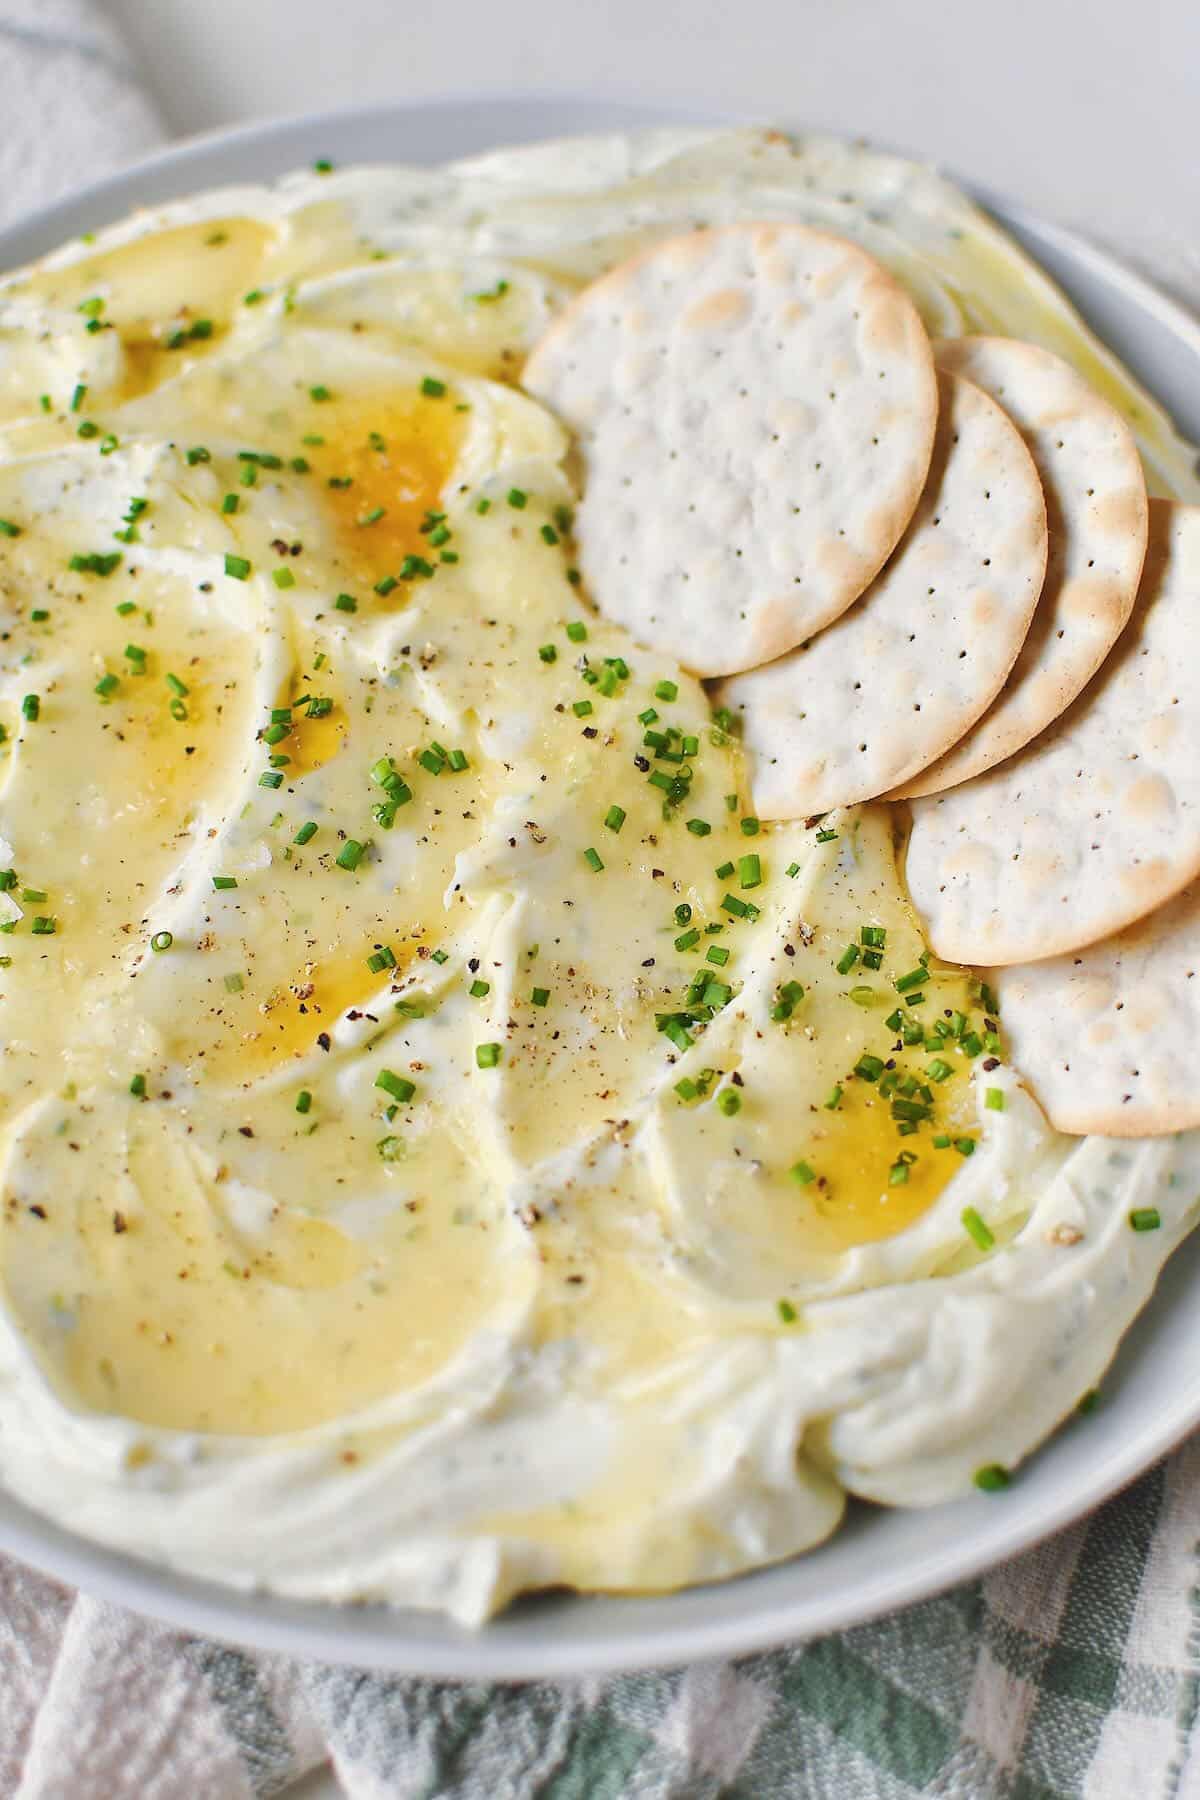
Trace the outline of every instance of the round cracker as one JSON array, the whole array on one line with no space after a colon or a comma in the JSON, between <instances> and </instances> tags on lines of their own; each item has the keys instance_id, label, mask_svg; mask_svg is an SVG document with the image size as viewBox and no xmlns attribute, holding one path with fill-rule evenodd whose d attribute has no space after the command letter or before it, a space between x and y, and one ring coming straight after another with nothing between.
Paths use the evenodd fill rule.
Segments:
<instances>
[{"instance_id":1,"label":"round cracker","mask_svg":"<svg viewBox=\"0 0 1200 1800\"><path fill-rule=\"evenodd\" d=\"M899 541L920 497L932 451L938 395L930 345L915 306L897 282L866 253L844 240L794 224L738 224L666 240L621 265L579 294L533 352L523 375L526 389L557 412L576 435L585 474L576 526L579 564L597 606L643 642L707 677L738 672L789 651L838 616L864 591Z\"/></svg>"},{"instance_id":2,"label":"round cracker","mask_svg":"<svg viewBox=\"0 0 1200 1800\"><path fill-rule=\"evenodd\" d=\"M763 818L803 817L875 797L924 768L958 740L998 693L1026 635L1043 583L1047 558L1046 512L1038 473L1019 433L997 404L960 376L939 377L939 417L932 460L923 496L899 547L870 588L840 618L800 649L722 684L716 699L742 717L744 742L751 756L754 809Z\"/></svg>"},{"instance_id":3,"label":"round cracker","mask_svg":"<svg viewBox=\"0 0 1200 1800\"><path fill-rule=\"evenodd\" d=\"M1043 960L1108 937L1164 903L1200 873L1200 660L1195 653L1195 621L1200 609L1200 508L1156 500L1150 503L1149 547L1134 615L1116 649L1084 695L1035 743L998 768L944 794L915 801L907 858L908 886L938 955L967 964L1000 965Z\"/></svg>"},{"instance_id":4,"label":"round cracker","mask_svg":"<svg viewBox=\"0 0 1200 1800\"><path fill-rule=\"evenodd\" d=\"M1200 1033L1200 883L1193 883L1175 898L1127 930L1071 956L999 970L993 976L1015 1062L1057 1130L1078 1135L1140 1136L1169 1133L1200 1126L1200 1091L1191 1057Z\"/></svg>"},{"instance_id":5,"label":"round cracker","mask_svg":"<svg viewBox=\"0 0 1200 1800\"><path fill-rule=\"evenodd\" d=\"M1098 396L1066 361L1039 347L999 337L969 337L935 344L937 365L973 380L1003 406L1024 436L1038 468L1046 495L1050 537L1048 573L1038 611L1007 683L992 708L945 758L892 797L901 798L943 791L996 765L1022 748L1067 708L1097 671L1130 617L1146 551L1147 497L1143 471L1132 432L1114 408Z\"/></svg>"}]
</instances>

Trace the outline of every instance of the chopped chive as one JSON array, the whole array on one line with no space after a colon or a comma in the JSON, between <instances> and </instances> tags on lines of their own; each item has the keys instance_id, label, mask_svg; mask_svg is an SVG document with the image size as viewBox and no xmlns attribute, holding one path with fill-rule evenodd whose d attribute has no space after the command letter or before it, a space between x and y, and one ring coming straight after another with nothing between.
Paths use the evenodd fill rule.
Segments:
<instances>
[{"instance_id":1,"label":"chopped chive","mask_svg":"<svg viewBox=\"0 0 1200 1800\"><path fill-rule=\"evenodd\" d=\"M777 1303L777 1310L780 1320L786 1324L795 1323L798 1317L797 1310L791 1301L783 1297Z\"/></svg>"},{"instance_id":2,"label":"chopped chive","mask_svg":"<svg viewBox=\"0 0 1200 1800\"><path fill-rule=\"evenodd\" d=\"M329 401L332 397L331 392L328 387L323 384L319 384L309 388L310 397L314 402L321 403Z\"/></svg>"},{"instance_id":3,"label":"chopped chive","mask_svg":"<svg viewBox=\"0 0 1200 1800\"><path fill-rule=\"evenodd\" d=\"M806 1186L816 1180L816 1173L805 1160L800 1159L789 1170L790 1177L797 1185Z\"/></svg>"},{"instance_id":4,"label":"chopped chive","mask_svg":"<svg viewBox=\"0 0 1200 1800\"><path fill-rule=\"evenodd\" d=\"M838 834L831 829L823 828L816 832L816 842L823 843L837 840Z\"/></svg>"},{"instance_id":5,"label":"chopped chive","mask_svg":"<svg viewBox=\"0 0 1200 1800\"><path fill-rule=\"evenodd\" d=\"M993 1086L985 1089L985 1107L990 1110L1005 1111L1006 1100L1004 1090Z\"/></svg>"},{"instance_id":6,"label":"chopped chive","mask_svg":"<svg viewBox=\"0 0 1200 1800\"><path fill-rule=\"evenodd\" d=\"M999 1492L1010 1486L1011 1478L1009 1471L999 1464L992 1464L980 1468L973 1476L974 1486L985 1492Z\"/></svg>"},{"instance_id":7,"label":"chopped chive","mask_svg":"<svg viewBox=\"0 0 1200 1800\"><path fill-rule=\"evenodd\" d=\"M548 989L543 987L535 987L531 993L531 1004L540 1007L544 1007L548 1004L550 993Z\"/></svg>"},{"instance_id":8,"label":"chopped chive","mask_svg":"<svg viewBox=\"0 0 1200 1800\"><path fill-rule=\"evenodd\" d=\"M528 496L523 490L513 487L508 492L506 498L509 506L518 510L524 509L527 503Z\"/></svg>"},{"instance_id":9,"label":"chopped chive","mask_svg":"<svg viewBox=\"0 0 1200 1800\"><path fill-rule=\"evenodd\" d=\"M750 854L740 857L738 863L739 885L742 890L752 889L760 885L762 878L760 858L758 854Z\"/></svg>"},{"instance_id":10,"label":"chopped chive","mask_svg":"<svg viewBox=\"0 0 1200 1800\"><path fill-rule=\"evenodd\" d=\"M309 1090L301 1089L297 1095L295 1103L295 1111L300 1114L306 1114L311 1110L312 1102L312 1095Z\"/></svg>"},{"instance_id":11,"label":"chopped chive","mask_svg":"<svg viewBox=\"0 0 1200 1800\"><path fill-rule=\"evenodd\" d=\"M293 839L294 844L302 846L308 843L319 829L315 822L309 821L303 824Z\"/></svg>"},{"instance_id":12,"label":"chopped chive","mask_svg":"<svg viewBox=\"0 0 1200 1800\"><path fill-rule=\"evenodd\" d=\"M573 703L572 710L577 717L583 717L591 714L594 710L593 703L589 700L584 699Z\"/></svg>"},{"instance_id":13,"label":"chopped chive","mask_svg":"<svg viewBox=\"0 0 1200 1800\"><path fill-rule=\"evenodd\" d=\"M583 853L584 859L593 872L601 872L605 866L597 851L589 846Z\"/></svg>"},{"instance_id":14,"label":"chopped chive","mask_svg":"<svg viewBox=\"0 0 1200 1800\"><path fill-rule=\"evenodd\" d=\"M829 1110L837 1110L843 1095L843 1090L840 1084L834 1086L829 1095L823 1103L824 1109Z\"/></svg>"},{"instance_id":15,"label":"chopped chive","mask_svg":"<svg viewBox=\"0 0 1200 1800\"><path fill-rule=\"evenodd\" d=\"M586 623L581 620L573 620L568 622L565 628L566 634L569 640L576 643L586 641L588 633Z\"/></svg>"},{"instance_id":16,"label":"chopped chive","mask_svg":"<svg viewBox=\"0 0 1200 1800\"><path fill-rule=\"evenodd\" d=\"M468 758L462 748L455 748L450 751L446 761L453 772L460 772L469 766Z\"/></svg>"},{"instance_id":17,"label":"chopped chive","mask_svg":"<svg viewBox=\"0 0 1200 1800\"><path fill-rule=\"evenodd\" d=\"M445 964L449 959L449 953L443 949L439 948L432 953L432 960L439 965Z\"/></svg>"},{"instance_id":18,"label":"chopped chive","mask_svg":"<svg viewBox=\"0 0 1200 1800\"><path fill-rule=\"evenodd\" d=\"M700 941L702 935L699 929L693 927L674 939L674 948L679 952L683 952L691 948Z\"/></svg>"},{"instance_id":19,"label":"chopped chive","mask_svg":"<svg viewBox=\"0 0 1200 1800\"><path fill-rule=\"evenodd\" d=\"M953 1139L954 1147L961 1156L968 1157L974 1153L977 1141L967 1135Z\"/></svg>"},{"instance_id":20,"label":"chopped chive","mask_svg":"<svg viewBox=\"0 0 1200 1800\"><path fill-rule=\"evenodd\" d=\"M736 1089L732 1087L725 1087L717 1094L717 1105L722 1114L727 1117L732 1117L740 1111L741 1105L741 1098Z\"/></svg>"},{"instance_id":21,"label":"chopped chive","mask_svg":"<svg viewBox=\"0 0 1200 1800\"><path fill-rule=\"evenodd\" d=\"M173 934L169 931L163 930L153 935L150 941L152 950L157 953L165 952L171 948L174 941Z\"/></svg>"},{"instance_id":22,"label":"chopped chive","mask_svg":"<svg viewBox=\"0 0 1200 1800\"><path fill-rule=\"evenodd\" d=\"M383 1091L400 1104L408 1103L417 1091L413 1082L385 1068L376 1075L374 1086Z\"/></svg>"},{"instance_id":23,"label":"chopped chive","mask_svg":"<svg viewBox=\"0 0 1200 1800\"><path fill-rule=\"evenodd\" d=\"M0 519L0 534L8 538L15 538L21 535L21 528L11 521L6 519Z\"/></svg>"},{"instance_id":24,"label":"chopped chive","mask_svg":"<svg viewBox=\"0 0 1200 1800\"><path fill-rule=\"evenodd\" d=\"M275 770L266 770L261 773L258 779L258 786L276 791L282 784L284 778L282 772Z\"/></svg>"},{"instance_id":25,"label":"chopped chive","mask_svg":"<svg viewBox=\"0 0 1200 1800\"><path fill-rule=\"evenodd\" d=\"M500 278L492 289L480 291L470 294L468 298L477 303L493 302L503 297L509 290L510 283L506 280Z\"/></svg>"},{"instance_id":26,"label":"chopped chive","mask_svg":"<svg viewBox=\"0 0 1200 1800\"><path fill-rule=\"evenodd\" d=\"M147 1091L146 1076L141 1073L137 1073L131 1079L129 1085L129 1093L135 1097L144 1097Z\"/></svg>"},{"instance_id":27,"label":"chopped chive","mask_svg":"<svg viewBox=\"0 0 1200 1800\"><path fill-rule=\"evenodd\" d=\"M277 589L284 590L295 586L295 577L293 571L287 567L278 567L272 571L272 580Z\"/></svg>"},{"instance_id":28,"label":"chopped chive","mask_svg":"<svg viewBox=\"0 0 1200 1800\"><path fill-rule=\"evenodd\" d=\"M239 580L245 580L250 576L252 565L248 559L231 553L225 553L224 560L224 569L227 576Z\"/></svg>"},{"instance_id":29,"label":"chopped chive","mask_svg":"<svg viewBox=\"0 0 1200 1800\"><path fill-rule=\"evenodd\" d=\"M446 392L446 384L438 379L426 376L421 380L420 391L423 396L433 398L442 398Z\"/></svg>"},{"instance_id":30,"label":"chopped chive","mask_svg":"<svg viewBox=\"0 0 1200 1800\"><path fill-rule=\"evenodd\" d=\"M708 822L700 818L693 818L686 821L686 829L694 835L703 837L710 834L712 827Z\"/></svg>"},{"instance_id":31,"label":"chopped chive","mask_svg":"<svg viewBox=\"0 0 1200 1800\"><path fill-rule=\"evenodd\" d=\"M107 701L120 685L118 677L110 672L106 672L95 685L94 692L103 700Z\"/></svg>"},{"instance_id":32,"label":"chopped chive","mask_svg":"<svg viewBox=\"0 0 1200 1800\"><path fill-rule=\"evenodd\" d=\"M548 664L556 661L557 655L557 650L555 645L551 643L540 645L538 654L541 661Z\"/></svg>"},{"instance_id":33,"label":"chopped chive","mask_svg":"<svg viewBox=\"0 0 1200 1800\"><path fill-rule=\"evenodd\" d=\"M1136 1232L1145 1232L1159 1229L1162 1223L1159 1209L1154 1207L1132 1209L1128 1215L1130 1227Z\"/></svg>"},{"instance_id":34,"label":"chopped chive","mask_svg":"<svg viewBox=\"0 0 1200 1800\"><path fill-rule=\"evenodd\" d=\"M668 702L673 702L678 697L678 684L668 679L661 679L656 684L653 690L655 698Z\"/></svg>"},{"instance_id":35,"label":"chopped chive","mask_svg":"<svg viewBox=\"0 0 1200 1800\"><path fill-rule=\"evenodd\" d=\"M845 949L835 965L837 972L842 975L849 973L859 959L860 952L856 945L850 944Z\"/></svg>"},{"instance_id":36,"label":"chopped chive","mask_svg":"<svg viewBox=\"0 0 1200 1800\"><path fill-rule=\"evenodd\" d=\"M745 816L740 821L740 828L742 835L747 836L759 835L760 829L760 822L755 816Z\"/></svg>"},{"instance_id":37,"label":"chopped chive","mask_svg":"<svg viewBox=\"0 0 1200 1800\"><path fill-rule=\"evenodd\" d=\"M871 1082L877 1082L884 1072L885 1065L882 1060L871 1054L864 1052L854 1067L854 1073L861 1078Z\"/></svg>"},{"instance_id":38,"label":"chopped chive","mask_svg":"<svg viewBox=\"0 0 1200 1800\"><path fill-rule=\"evenodd\" d=\"M368 970L373 973L380 973L396 966L396 955L389 945L382 945L374 951L366 959Z\"/></svg>"},{"instance_id":39,"label":"chopped chive","mask_svg":"<svg viewBox=\"0 0 1200 1800\"><path fill-rule=\"evenodd\" d=\"M501 1044L494 1042L477 1044L475 1054L476 1064L481 1070L495 1067L499 1064L501 1057Z\"/></svg>"},{"instance_id":40,"label":"chopped chive","mask_svg":"<svg viewBox=\"0 0 1200 1800\"><path fill-rule=\"evenodd\" d=\"M435 567L426 559L414 554L405 555L398 573L401 580L407 581L419 578L427 579L432 578L435 573Z\"/></svg>"},{"instance_id":41,"label":"chopped chive","mask_svg":"<svg viewBox=\"0 0 1200 1800\"><path fill-rule=\"evenodd\" d=\"M343 845L336 859L337 866L351 872L357 869L364 853L365 847L360 841L348 838Z\"/></svg>"},{"instance_id":42,"label":"chopped chive","mask_svg":"<svg viewBox=\"0 0 1200 1800\"><path fill-rule=\"evenodd\" d=\"M490 983L478 978L471 983L468 991L472 998L485 998L490 991Z\"/></svg>"},{"instance_id":43,"label":"chopped chive","mask_svg":"<svg viewBox=\"0 0 1200 1800\"><path fill-rule=\"evenodd\" d=\"M36 694L28 694L23 697L21 704L22 717L29 722L36 722L40 716L40 697Z\"/></svg>"},{"instance_id":44,"label":"chopped chive","mask_svg":"<svg viewBox=\"0 0 1200 1800\"><path fill-rule=\"evenodd\" d=\"M235 889L238 885L237 878L223 875L213 875L212 882L214 890L221 891Z\"/></svg>"},{"instance_id":45,"label":"chopped chive","mask_svg":"<svg viewBox=\"0 0 1200 1800\"><path fill-rule=\"evenodd\" d=\"M189 688L173 673L167 673L165 679L167 684L175 695L182 698L188 697Z\"/></svg>"},{"instance_id":46,"label":"chopped chive","mask_svg":"<svg viewBox=\"0 0 1200 1800\"><path fill-rule=\"evenodd\" d=\"M920 966L911 970L896 980L894 984L898 992L907 992L922 985L928 978L928 970Z\"/></svg>"},{"instance_id":47,"label":"chopped chive","mask_svg":"<svg viewBox=\"0 0 1200 1800\"><path fill-rule=\"evenodd\" d=\"M57 930L57 920L52 916L38 916L33 919L31 928L34 935L53 935Z\"/></svg>"},{"instance_id":48,"label":"chopped chive","mask_svg":"<svg viewBox=\"0 0 1200 1800\"><path fill-rule=\"evenodd\" d=\"M627 816L625 810L618 805L614 804L608 808L603 821L605 826L615 833L619 833Z\"/></svg>"},{"instance_id":49,"label":"chopped chive","mask_svg":"<svg viewBox=\"0 0 1200 1800\"><path fill-rule=\"evenodd\" d=\"M974 1207L968 1206L961 1212L961 1222L967 1232L981 1251L987 1252L994 1248L996 1240L988 1225Z\"/></svg>"}]
</instances>

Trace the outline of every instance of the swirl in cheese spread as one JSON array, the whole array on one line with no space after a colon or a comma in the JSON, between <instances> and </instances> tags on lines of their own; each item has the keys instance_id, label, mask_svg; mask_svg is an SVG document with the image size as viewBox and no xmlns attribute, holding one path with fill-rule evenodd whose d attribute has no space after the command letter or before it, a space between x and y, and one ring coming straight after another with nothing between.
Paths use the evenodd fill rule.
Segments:
<instances>
[{"instance_id":1,"label":"swirl in cheese spread","mask_svg":"<svg viewBox=\"0 0 1200 1800\"><path fill-rule=\"evenodd\" d=\"M443 171L368 170L204 197L72 246L0 289L1 1018L0 1473L15 1494L92 1536L228 1582L340 1599L380 1597L479 1619L528 1585L658 1589L731 1573L809 1547L835 1527L848 1491L908 1504L959 1494L981 1465L1018 1461L1095 1380L1194 1212L1199 1160L1193 1138L1124 1145L1056 1138L1009 1069L980 983L929 958L896 873L891 817L881 808L758 830L739 753L696 682L592 614L571 567L569 445L556 422L515 388L524 354L572 289L649 235L724 217L800 216L858 237L898 271L937 330L1019 329L1067 352L1133 418L1158 485L1187 492L1184 447L1026 261L949 188L921 170L821 141L676 133L539 148ZM1131 1234L1127 1211L1151 1196L1161 1231Z\"/></svg>"}]
</instances>

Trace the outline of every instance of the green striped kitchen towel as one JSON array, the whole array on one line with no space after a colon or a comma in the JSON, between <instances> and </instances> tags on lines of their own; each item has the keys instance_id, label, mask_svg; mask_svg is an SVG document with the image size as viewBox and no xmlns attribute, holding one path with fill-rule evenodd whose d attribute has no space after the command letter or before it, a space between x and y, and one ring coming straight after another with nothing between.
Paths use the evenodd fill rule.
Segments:
<instances>
[{"instance_id":1,"label":"green striped kitchen towel","mask_svg":"<svg viewBox=\"0 0 1200 1800\"><path fill-rule=\"evenodd\" d=\"M328 1759L348 1800L841 1800L1191 1800L1200 1795L1200 1590L1200 1438L1079 1525L979 1580L875 1623L742 1661L612 1678L491 1687L389 1677L250 1654L172 1633L0 1561L0 1794L23 1800L233 1800L282 1793L298 1776Z\"/></svg>"}]
</instances>

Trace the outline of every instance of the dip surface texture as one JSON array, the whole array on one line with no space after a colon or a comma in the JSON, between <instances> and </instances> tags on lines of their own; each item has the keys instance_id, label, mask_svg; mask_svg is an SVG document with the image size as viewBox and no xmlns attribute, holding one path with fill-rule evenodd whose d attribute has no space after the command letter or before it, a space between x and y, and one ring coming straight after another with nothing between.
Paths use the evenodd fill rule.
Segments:
<instances>
[{"instance_id":1,"label":"dip surface texture","mask_svg":"<svg viewBox=\"0 0 1200 1800\"><path fill-rule=\"evenodd\" d=\"M13 1493L87 1535L241 1587L438 1607L474 1623L528 1586L659 1589L728 1575L808 1548L836 1527L847 1492L918 1505L963 1493L981 1468L1016 1464L1095 1383L1194 1213L1200 1173L1195 1133L1143 1142L1058 1137L1008 1066L991 996L972 974L931 959L896 868L895 816L883 806L760 827L737 741L690 674L595 615L573 567L571 446L558 422L517 387L526 354L579 286L654 237L736 218L796 218L855 239L894 270L935 332L1021 332L1068 356L1130 419L1156 491L1196 497L1186 447L1029 262L954 190L926 171L828 140L673 132L536 147L442 170L356 169L196 198L79 242L0 286L0 1471ZM1150 1206L1159 1228L1131 1231L1129 1213Z\"/></svg>"}]
</instances>

